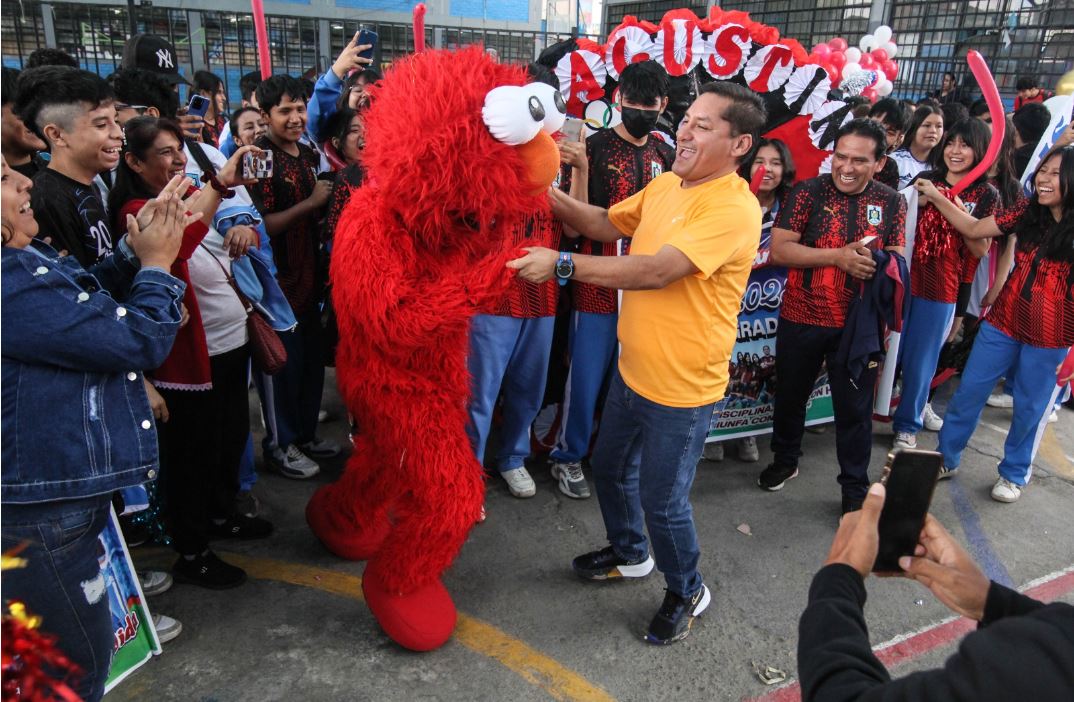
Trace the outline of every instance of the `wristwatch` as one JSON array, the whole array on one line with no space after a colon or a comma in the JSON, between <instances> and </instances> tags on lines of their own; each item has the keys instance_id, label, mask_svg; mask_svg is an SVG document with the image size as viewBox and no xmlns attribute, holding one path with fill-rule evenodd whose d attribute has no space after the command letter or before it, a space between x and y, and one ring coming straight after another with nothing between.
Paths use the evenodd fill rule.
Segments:
<instances>
[{"instance_id":1,"label":"wristwatch","mask_svg":"<svg viewBox=\"0 0 1074 702\"><path fill-rule=\"evenodd\" d=\"M555 275L558 280L559 285L564 286L567 282L574 274L575 266L570 252L561 252L554 269Z\"/></svg>"}]
</instances>

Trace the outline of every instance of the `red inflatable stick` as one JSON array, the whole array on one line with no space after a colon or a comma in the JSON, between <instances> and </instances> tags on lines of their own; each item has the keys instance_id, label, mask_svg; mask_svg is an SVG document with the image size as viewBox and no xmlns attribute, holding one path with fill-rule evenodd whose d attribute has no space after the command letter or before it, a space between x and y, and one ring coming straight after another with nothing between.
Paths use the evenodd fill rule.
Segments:
<instances>
[{"instance_id":1,"label":"red inflatable stick","mask_svg":"<svg viewBox=\"0 0 1074 702\"><path fill-rule=\"evenodd\" d=\"M1067 356L1061 365L1057 375L1057 385L1063 385L1062 380L1071 376L1074 372L1074 349L1072 349Z\"/></svg>"},{"instance_id":2,"label":"red inflatable stick","mask_svg":"<svg viewBox=\"0 0 1074 702\"><path fill-rule=\"evenodd\" d=\"M763 165L758 167L757 171L753 175L750 181L750 190L755 196L758 193L763 179L766 173L765 167Z\"/></svg>"},{"instance_id":3,"label":"red inflatable stick","mask_svg":"<svg viewBox=\"0 0 1074 702\"><path fill-rule=\"evenodd\" d=\"M255 34L262 78L266 80L272 76L271 54L266 22L262 0L251 0L252 13L255 27Z\"/></svg>"},{"instance_id":4,"label":"red inflatable stick","mask_svg":"<svg viewBox=\"0 0 1074 702\"><path fill-rule=\"evenodd\" d=\"M424 51L426 46L425 41L425 23L426 7L424 3L418 3L413 10L413 27L414 35L415 53L420 53Z\"/></svg>"},{"instance_id":5,"label":"red inflatable stick","mask_svg":"<svg viewBox=\"0 0 1074 702\"><path fill-rule=\"evenodd\" d=\"M981 90L988 107L992 122L992 137L985 155L970 172L963 176L961 180L950 189L951 195L956 196L981 176L987 172L994 162L1002 146L1006 124L1003 107L995 81L982 55L974 50L969 50L967 57L967 62Z\"/></svg>"}]
</instances>

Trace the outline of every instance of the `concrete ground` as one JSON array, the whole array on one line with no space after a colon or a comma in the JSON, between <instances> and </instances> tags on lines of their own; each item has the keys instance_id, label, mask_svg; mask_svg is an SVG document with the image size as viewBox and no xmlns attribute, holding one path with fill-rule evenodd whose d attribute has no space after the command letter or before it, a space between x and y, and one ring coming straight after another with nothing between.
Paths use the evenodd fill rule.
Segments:
<instances>
[{"instance_id":1,"label":"concrete ground","mask_svg":"<svg viewBox=\"0 0 1074 702\"><path fill-rule=\"evenodd\" d=\"M181 619L185 631L157 657L107 696L108 700L270 701L275 700L686 700L797 699L795 661L796 629L810 579L825 557L840 514L833 430L820 434L806 433L801 475L776 494L761 491L754 481L770 455L762 438L760 464L738 463L731 446L723 463L701 462L691 496L702 549L701 569L714 599L685 641L665 649L646 645L640 638L663 596L663 579L656 573L642 581L599 584L577 580L568 567L573 556L606 544L597 500L572 501L557 492L544 464L530 466L538 488L535 499L513 499L497 475L488 480L487 522L475 527L454 566L444 577L461 614L455 637L440 650L424 654L407 653L385 637L361 600L361 563L342 562L325 551L306 528L302 510L315 488L338 477L344 460L326 461L321 475L305 483L262 472L256 490L277 532L264 542L217 542L218 553L249 571L249 583L224 593L179 585L149 602L153 610ZM973 551L992 578L1022 586L1045 577L1037 591L1074 603L1074 576L1055 574L1074 566L1071 511L1074 499L1074 413L1065 408L1047 429L1029 488L1015 505L998 504L989 497L1010 411L987 408L957 477L938 486L932 512ZM951 616L924 588L902 579L868 580L867 616L874 645L917 632ZM958 622L891 648L894 676L938 665L954 650ZM333 418L323 427L327 436L345 442L344 412L333 389L325 394ZM168 567L173 557L167 550L141 548L132 554L139 567ZM876 424L872 474L878 475L891 439L889 425ZM785 670L789 687L764 686L755 673L755 666ZM922 433L920 446L932 449L936 435ZM947 393L935 405L942 415Z\"/></svg>"}]
</instances>

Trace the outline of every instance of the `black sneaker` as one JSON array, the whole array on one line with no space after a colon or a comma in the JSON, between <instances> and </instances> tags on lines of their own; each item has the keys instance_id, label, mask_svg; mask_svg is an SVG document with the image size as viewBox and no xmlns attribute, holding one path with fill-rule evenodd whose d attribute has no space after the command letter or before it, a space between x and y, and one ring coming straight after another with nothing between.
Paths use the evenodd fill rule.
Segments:
<instances>
[{"instance_id":1,"label":"black sneaker","mask_svg":"<svg viewBox=\"0 0 1074 702\"><path fill-rule=\"evenodd\" d=\"M760 475L758 481L758 485L763 489L769 491L777 491L782 489L787 481L798 476L798 468L795 466L783 466L775 463L771 463L765 468Z\"/></svg>"},{"instance_id":2,"label":"black sneaker","mask_svg":"<svg viewBox=\"0 0 1074 702\"><path fill-rule=\"evenodd\" d=\"M587 553L572 560L572 567L576 574L585 579L594 580L603 580L617 578L640 578L650 574L655 564L653 559L648 553L644 559L631 562L624 559L617 555L611 545L601 550Z\"/></svg>"},{"instance_id":3,"label":"black sneaker","mask_svg":"<svg viewBox=\"0 0 1074 702\"><path fill-rule=\"evenodd\" d=\"M667 645L683 639L688 635L694 618L700 615L710 605L711 597L709 589L704 584L689 600L667 590L661 607L651 622L645 638L646 642L658 645Z\"/></svg>"},{"instance_id":4,"label":"black sneaker","mask_svg":"<svg viewBox=\"0 0 1074 702\"><path fill-rule=\"evenodd\" d=\"M274 528L271 522L262 518L237 514L231 516L223 523L210 522L209 531L209 536L214 539L227 538L235 538L245 540L265 538L272 534Z\"/></svg>"},{"instance_id":5,"label":"black sneaker","mask_svg":"<svg viewBox=\"0 0 1074 702\"><path fill-rule=\"evenodd\" d=\"M227 589L239 586L246 581L246 573L242 569L222 561L211 550L190 559L181 556L172 567L172 574L176 581L200 586L211 589Z\"/></svg>"},{"instance_id":6,"label":"black sneaker","mask_svg":"<svg viewBox=\"0 0 1074 702\"><path fill-rule=\"evenodd\" d=\"M863 499L844 496L842 497L841 514L845 515L851 512L862 510Z\"/></svg>"}]
</instances>

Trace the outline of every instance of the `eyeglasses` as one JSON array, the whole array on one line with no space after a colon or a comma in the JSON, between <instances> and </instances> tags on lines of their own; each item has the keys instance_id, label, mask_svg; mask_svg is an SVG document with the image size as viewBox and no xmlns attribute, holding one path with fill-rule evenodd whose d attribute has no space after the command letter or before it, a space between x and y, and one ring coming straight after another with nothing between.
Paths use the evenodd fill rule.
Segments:
<instances>
[{"instance_id":1,"label":"eyeglasses","mask_svg":"<svg viewBox=\"0 0 1074 702\"><path fill-rule=\"evenodd\" d=\"M138 111L140 115L146 110L147 110L149 106L143 105L131 104L119 103L115 103L115 107L117 110L132 109Z\"/></svg>"}]
</instances>

